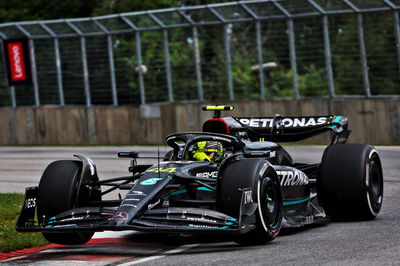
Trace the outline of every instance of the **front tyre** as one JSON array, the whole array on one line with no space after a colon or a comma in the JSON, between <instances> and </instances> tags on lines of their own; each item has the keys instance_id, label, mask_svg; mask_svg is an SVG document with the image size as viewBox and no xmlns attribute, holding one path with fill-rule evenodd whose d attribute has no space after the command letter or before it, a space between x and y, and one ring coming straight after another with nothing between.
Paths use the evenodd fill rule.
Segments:
<instances>
[{"instance_id":1,"label":"front tyre","mask_svg":"<svg viewBox=\"0 0 400 266\"><path fill-rule=\"evenodd\" d=\"M318 190L319 200L328 215L335 219L346 220L370 220L375 218L381 209L383 197L383 176L381 162L378 153L372 146L364 144L337 144L329 147L325 150L320 167L318 182Z\"/></svg>"},{"instance_id":2,"label":"front tyre","mask_svg":"<svg viewBox=\"0 0 400 266\"><path fill-rule=\"evenodd\" d=\"M243 159L234 162L228 165L223 172L221 177L218 182L217 196L218 210L235 218L239 219L242 194L243 189L247 188L251 188L254 203L257 203L257 209L255 215L256 219L255 228L249 232L239 236L235 241L241 244L250 245L256 245L265 244L276 238L280 230L282 223L282 214L283 208L282 193L276 172L273 168L266 160L258 159Z\"/></svg>"},{"instance_id":3,"label":"front tyre","mask_svg":"<svg viewBox=\"0 0 400 266\"><path fill-rule=\"evenodd\" d=\"M67 210L78 207L77 198L78 187L82 170L82 162L70 160L63 160L51 163L45 170L40 180L38 192L38 208L37 213L38 219L41 223L45 220L50 218ZM49 232L42 232L44 238L50 242L65 245L76 245L83 244L90 240L94 233L92 232L73 232L69 233ZM90 197L85 197L91 200L101 200L98 195Z\"/></svg>"}]
</instances>

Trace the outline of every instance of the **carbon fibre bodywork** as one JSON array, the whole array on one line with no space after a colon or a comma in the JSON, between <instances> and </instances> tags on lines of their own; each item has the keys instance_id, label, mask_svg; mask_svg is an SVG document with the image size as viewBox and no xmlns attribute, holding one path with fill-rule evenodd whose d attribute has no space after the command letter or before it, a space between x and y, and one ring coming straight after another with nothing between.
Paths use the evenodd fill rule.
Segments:
<instances>
[{"instance_id":1,"label":"carbon fibre bodywork","mask_svg":"<svg viewBox=\"0 0 400 266\"><path fill-rule=\"evenodd\" d=\"M21 232L82 232L110 230L135 230L180 233L222 233L245 234L260 227L258 221L262 206L270 208L270 202L262 203L254 186L237 187L241 194L237 204L238 214L228 215L221 206L221 184L225 171L234 162L253 159L259 160L263 165L260 175L260 181L267 169L274 174L267 177L279 184L282 195L282 201L274 204L282 205L282 227L297 227L309 224L327 223L328 218L318 201L317 192L318 164L303 164L295 163L287 151L280 145L272 141L295 141L324 132L329 131L333 133L332 143L344 143L350 133L347 129L347 118L339 116L303 117L298 118L277 116L268 118L221 118L216 115L213 119L207 120L203 126L203 132L178 133L167 136L165 141L173 149L163 158L158 157L158 162L152 165L137 165L136 160L141 158L137 152L120 152L118 156L132 158L131 175L100 181L97 176L96 167L93 161L83 156L77 156L82 163L81 174L77 181L74 208L65 210L52 217L36 217L37 210L38 187L27 188L24 204L17 222L16 229ZM224 148L223 161L215 162L195 162L187 157L190 146L199 141L219 141ZM93 195L104 194L116 189L124 189L129 191L123 199L91 201ZM100 190L104 185L114 186L110 189ZM278 232L271 231L266 233L273 234Z\"/></svg>"}]
</instances>

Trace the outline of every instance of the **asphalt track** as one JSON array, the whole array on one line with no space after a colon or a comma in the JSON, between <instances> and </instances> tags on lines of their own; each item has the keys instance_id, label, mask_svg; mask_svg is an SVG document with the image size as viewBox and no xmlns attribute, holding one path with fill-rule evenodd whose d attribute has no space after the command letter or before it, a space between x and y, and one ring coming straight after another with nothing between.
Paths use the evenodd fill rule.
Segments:
<instances>
[{"instance_id":1,"label":"asphalt track","mask_svg":"<svg viewBox=\"0 0 400 266\"><path fill-rule=\"evenodd\" d=\"M339 222L317 227L307 227L301 229L281 232L280 236L268 245L249 247L238 245L225 236L177 236L150 234L133 231L125 232L108 232L98 233L88 244L80 246L70 246L50 245L44 248L16 252L9 254L0 254L0 264L11 265L233 265L268 265L272 264L283 265L400 265L400 147L388 147L378 146L377 149L381 156L384 170L385 187L383 207L377 219L366 222ZM125 175L130 161L123 159L117 159L115 155L116 151L128 149L132 147L0 147L0 193L9 192L24 192L24 187L37 185L41 174L48 163L60 159L73 159L72 154L87 154L97 163L100 178ZM319 162L323 151L322 146L289 146L288 150L297 162ZM157 147L133 147L148 155L157 153ZM160 153L166 152L161 148Z\"/></svg>"}]
</instances>

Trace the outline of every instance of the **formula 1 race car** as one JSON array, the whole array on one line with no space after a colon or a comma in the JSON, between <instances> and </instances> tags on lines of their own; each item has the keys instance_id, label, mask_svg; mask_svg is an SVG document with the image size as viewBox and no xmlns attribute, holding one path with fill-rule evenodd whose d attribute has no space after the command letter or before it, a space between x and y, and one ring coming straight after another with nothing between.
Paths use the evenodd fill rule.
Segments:
<instances>
[{"instance_id":1,"label":"formula 1 race car","mask_svg":"<svg viewBox=\"0 0 400 266\"><path fill-rule=\"evenodd\" d=\"M17 221L16 230L20 232L41 232L48 241L61 244L82 244L88 241L96 231L111 230L134 230L179 234L220 233L233 234L233 240L243 244L263 244L275 239L282 227L298 227L310 224L324 224L331 219L358 220L374 219L381 209L383 192L383 178L381 162L377 152L371 145L357 144L344 144L349 134L346 116L286 117L279 116L259 118L249 117L221 117L221 111L233 110L232 106L217 106L203 106L204 111L214 111L214 118L205 121L201 132L177 133L166 136L166 144L172 148L164 157L156 156L158 162L154 164L136 164L141 155L134 151L118 152L119 157L131 158L130 175L106 180L99 180L94 162L87 157L76 155L79 160L65 160L52 162L45 170L37 187L27 187L24 205ZM299 141L324 132L332 132L332 143L326 148L320 163L304 164L294 162L288 152L275 142ZM112 200L102 200L102 196L117 189L128 191L123 198Z\"/></svg>"}]
</instances>

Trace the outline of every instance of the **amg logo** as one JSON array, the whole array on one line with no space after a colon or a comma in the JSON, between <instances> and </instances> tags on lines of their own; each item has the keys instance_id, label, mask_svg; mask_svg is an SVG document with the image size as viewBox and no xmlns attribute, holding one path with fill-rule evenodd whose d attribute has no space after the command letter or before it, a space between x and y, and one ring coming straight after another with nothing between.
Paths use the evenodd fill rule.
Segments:
<instances>
[{"instance_id":1,"label":"amg logo","mask_svg":"<svg viewBox=\"0 0 400 266\"><path fill-rule=\"evenodd\" d=\"M196 175L196 177L207 178L217 178L217 176L218 172L216 171L212 172L210 172L198 173Z\"/></svg>"},{"instance_id":2,"label":"amg logo","mask_svg":"<svg viewBox=\"0 0 400 266\"><path fill-rule=\"evenodd\" d=\"M307 127L312 126L321 125L326 123L328 118L326 117L319 117L315 118L313 117L305 118L307 117L304 117L300 118L283 118L280 122L280 126L282 126L286 128L291 127ZM250 127L259 128L271 128L273 125L273 118L242 118L238 120L241 121L239 122Z\"/></svg>"},{"instance_id":3,"label":"amg logo","mask_svg":"<svg viewBox=\"0 0 400 266\"><path fill-rule=\"evenodd\" d=\"M277 171L278 176L279 174L281 186L294 186L307 185L309 181L307 176L302 172L297 170L293 171Z\"/></svg>"}]
</instances>

